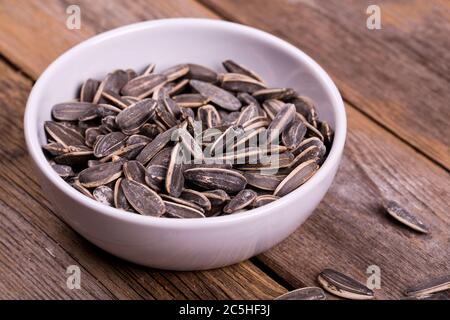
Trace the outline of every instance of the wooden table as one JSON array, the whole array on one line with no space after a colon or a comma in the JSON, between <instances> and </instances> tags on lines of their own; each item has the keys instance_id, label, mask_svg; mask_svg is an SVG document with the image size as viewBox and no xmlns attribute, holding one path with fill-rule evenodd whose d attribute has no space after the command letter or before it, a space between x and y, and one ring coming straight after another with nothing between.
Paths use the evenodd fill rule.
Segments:
<instances>
[{"instance_id":1,"label":"wooden table","mask_svg":"<svg viewBox=\"0 0 450 320\"><path fill-rule=\"evenodd\" d=\"M0 0L0 11L0 194L0 298L93 299L270 299L292 288L316 285L316 275L327 266L346 273L363 282L367 279L366 269L370 264L381 267L381 289L375 291L378 299L400 298L407 287L427 278L450 273L450 145L450 2L443 0L408 0L376 1L381 10L381 31L366 28L367 8L374 1L350 0L340 1L296 0L276 1L202 0L126 1L112 0L76 0L81 9L81 30L66 29L66 8L73 2L62 0ZM133 22L162 18L187 16L229 20L256 27L274 34L301 48L329 72L345 100L349 124L348 138L341 167L332 187L311 218L286 240L272 249L248 261L222 269L200 272L166 272L137 266L114 257L92 245L78 235L59 218L43 194L30 167L30 160L24 146L22 120L25 103L33 83L48 64L68 48L97 33ZM431 229L430 235L420 235L400 225L386 215L380 207L382 197L395 198L417 214ZM81 269L81 290L69 290L66 285L66 267L77 264Z\"/></svg>"}]
</instances>

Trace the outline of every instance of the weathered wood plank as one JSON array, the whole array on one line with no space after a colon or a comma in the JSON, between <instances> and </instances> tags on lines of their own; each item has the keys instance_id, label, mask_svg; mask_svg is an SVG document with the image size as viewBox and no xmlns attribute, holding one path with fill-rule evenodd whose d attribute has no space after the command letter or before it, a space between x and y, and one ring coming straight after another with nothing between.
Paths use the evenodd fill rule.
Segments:
<instances>
[{"instance_id":1,"label":"weathered wood plank","mask_svg":"<svg viewBox=\"0 0 450 320\"><path fill-rule=\"evenodd\" d=\"M0 298L108 298L131 299L222 299L227 298L240 299L268 299L286 291L249 261L227 268L196 273L190 272L185 273L163 272L133 265L112 256L90 244L79 236L54 214L50 205L43 195L34 177L25 147L22 122L24 107L28 93L31 88L31 82L0 61L0 106L0 134L2 138L2 146L0 150L0 213L4 222L0 228L0 271L2 278L0 285ZM65 270L71 264L79 265L82 270L82 290L69 291L66 287Z\"/></svg>"},{"instance_id":2,"label":"weathered wood plank","mask_svg":"<svg viewBox=\"0 0 450 320\"><path fill-rule=\"evenodd\" d=\"M50 62L66 50L89 37L101 32L124 25L147 20L183 16L195 17L216 18L210 11L194 1L190 0L149 1L141 0L130 1L112 0L98 0L94 1L82 0L76 2L81 11L81 28L77 30L69 30L66 26L67 17L66 8L74 3L70 1L61 0L39 1L17 0L0 0L0 52L35 80Z\"/></svg>"},{"instance_id":3,"label":"weathered wood plank","mask_svg":"<svg viewBox=\"0 0 450 320\"><path fill-rule=\"evenodd\" d=\"M353 276L365 283L368 276L365 272L368 266L377 264L381 269L381 290L377 291L377 298L386 299L401 297L406 288L424 279L449 273L450 269L450 175L382 129L369 121L357 111L347 107L349 122L349 133L343 160L335 181L323 201L313 215L288 239L258 258L292 285L297 287L316 284L316 277L321 270L327 267L331 267ZM396 199L422 219L431 229L431 233L427 235L418 234L395 221L386 214L381 207L382 198Z\"/></svg>"},{"instance_id":4,"label":"weathered wood plank","mask_svg":"<svg viewBox=\"0 0 450 320\"><path fill-rule=\"evenodd\" d=\"M366 26L366 9L373 1L350 0L346 1L282 0L277 1L267 0L240 1L200 0L205 4L226 19L257 27L277 35L296 45L310 55L328 71L336 82L346 100L406 141L426 154L440 164L450 170L450 146L447 139L450 135L448 100L450 100L449 80L450 60L450 1L399 1L389 0L376 2L381 8L382 30L368 30Z\"/></svg>"}]
</instances>

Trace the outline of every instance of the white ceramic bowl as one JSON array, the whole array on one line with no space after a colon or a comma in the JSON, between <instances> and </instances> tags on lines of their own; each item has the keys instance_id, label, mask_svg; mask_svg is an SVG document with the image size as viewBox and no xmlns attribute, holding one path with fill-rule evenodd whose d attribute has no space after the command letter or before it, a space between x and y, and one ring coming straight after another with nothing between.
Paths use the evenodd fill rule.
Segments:
<instances>
[{"instance_id":1,"label":"white ceramic bowl","mask_svg":"<svg viewBox=\"0 0 450 320\"><path fill-rule=\"evenodd\" d=\"M275 36L246 26L221 21L201 19L168 19L139 23L119 28L94 37L74 47L62 55L47 68L36 83L28 99L24 122L26 142L43 190L59 213L63 220L84 237L101 248L117 256L136 263L157 268L176 270L196 270L214 268L229 265L247 259L272 247L284 239L301 225L313 211L327 191L336 173L343 151L346 133L346 117L342 98L332 81L320 66L300 50ZM61 179L49 166L40 147L45 141L43 122L49 119L52 106L56 103L72 99L83 80L92 77L102 78L106 73L117 68L135 68L139 70L149 63L156 63L159 70L180 62L190 62L202 64L221 71L221 62L229 57L257 71L270 85L292 87L315 100L320 117L330 122L335 130L334 144L326 161L317 173L304 185L281 199L265 206L242 213L226 216L203 219L174 219L149 217L125 212L105 206L82 195Z\"/></svg>"}]
</instances>

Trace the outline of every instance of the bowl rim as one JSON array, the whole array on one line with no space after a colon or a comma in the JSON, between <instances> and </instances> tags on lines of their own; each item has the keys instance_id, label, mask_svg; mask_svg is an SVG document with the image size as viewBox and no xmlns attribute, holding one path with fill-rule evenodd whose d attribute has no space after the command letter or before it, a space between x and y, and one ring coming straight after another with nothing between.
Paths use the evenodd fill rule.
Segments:
<instances>
[{"instance_id":1,"label":"bowl rim","mask_svg":"<svg viewBox=\"0 0 450 320\"><path fill-rule=\"evenodd\" d=\"M332 174L333 168L338 165L344 148L347 128L347 122L344 104L340 93L328 74L310 57L298 48L286 41L264 31L251 27L227 21L199 18L169 18L135 23L113 29L90 38L70 48L50 64L39 77L33 87L27 101L24 117L24 131L27 148L36 168L57 188L73 200L99 213L125 222L162 227L184 229L192 227L199 228L207 228L213 225L220 225L261 218L274 213L287 202L291 202L309 192L330 174ZM44 84L58 66L68 60L79 51L107 40L145 29L172 26L182 27L187 25L194 25L209 28L213 27L240 32L247 36L255 37L273 46L277 46L302 60L316 74L317 78L322 84L328 95L332 97L333 115L335 122L335 132L333 144L327 159L312 178L295 190L272 203L237 214L199 219L173 219L139 215L104 205L79 193L61 178L52 170L43 153L37 134L37 121L35 121L38 110L37 102L44 91Z\"/></svg>"}]
</instances>

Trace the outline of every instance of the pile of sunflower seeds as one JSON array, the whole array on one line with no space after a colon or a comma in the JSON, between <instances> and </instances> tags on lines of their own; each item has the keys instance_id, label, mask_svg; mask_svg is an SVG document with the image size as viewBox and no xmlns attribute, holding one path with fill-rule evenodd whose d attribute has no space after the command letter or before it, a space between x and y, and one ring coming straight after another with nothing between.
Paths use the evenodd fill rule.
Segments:
<instances>
[{"instance_id":1,"label":"pile of sunflower seeds","mask_svg":"<svg viewBox=\"0 0 450 320\"><path fill-rule=\"evenodd\" d=\"M332 144L333 132L327 121L320 121L313 101L290 88L271 88L254 72L231 60L223 61L224 72L219 73L198 64L179 64L156 73L154 63L139 74L132 70L117 70L107 75L103 80L88 79L82 84L78 99L55 105L52 110L52 121L46 121L44 126L48 141L43 148L53 169L79 192L104 204L128 211L158 217L197 218L236 213L269 203L293 191L313 176L325 159Z\"/></svg>"}]
</instances>

